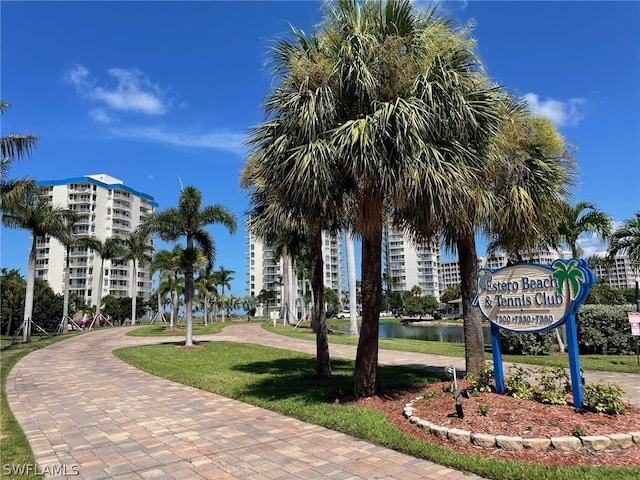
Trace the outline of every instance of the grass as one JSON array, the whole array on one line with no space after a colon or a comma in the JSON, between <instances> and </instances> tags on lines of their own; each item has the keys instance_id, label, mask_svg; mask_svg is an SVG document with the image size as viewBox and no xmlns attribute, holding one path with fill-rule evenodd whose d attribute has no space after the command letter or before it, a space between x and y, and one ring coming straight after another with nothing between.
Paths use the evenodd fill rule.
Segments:
<instances>
[{"instance_id":1,"label":"grass","mask_svg":"<svg viewBox=\"0 0 640 480\"><path fill-rule=\"evenodd\" d=\"M9 407L6 394L6 382L8 374L19 360L31 352L74 335L70 335L36 340L37 336L32 337L32 342L27 344L17 343L9 347L11 338L2 336L0 354L0 379L1 383L0 404L0 462L3 466L0 470L0 478L13 478L5 466L17 466L36 465L32 450L23 431ZM43 478L37 475L32 470L18 477L25 479Z\"/></svg>"},{"instance_id":2,"label":"grass","mask_svg":"<svg viewBox=\"0 0 640 480\"><path fill-rule=\"evenodd\" d=\"M155 375L258 406L335 430L424 459L493 479L526 480L581 480L601 479L618 480L640 477L640 467L626 468L597 466L546 467L504 460L491 459L480 456L459 454L447 448L425 442L404 434L386 420L381 412L355 406L342 406L334 404L334 400L350 393L354 361L333 358L331 362L333 373L331 380L314 380L315 358L309 355L257 345L220 342L201 342L202 350L180 351L170 344L119 349L114 353L124 361ZM411 368L379 366L380 388L399 388L418 385L443 379L437 374Z\"/></svg>"},{"instance_id":3,"label":"grass","mask_svg":"<svg viewBox=\"0 0 640 480\"><path fill-rule=\"evenodd\" d=\"M459 357L464 357L465 353L464 344L460 343L442 342L407 339L379 338L379 348L383 349ZM581 367L585 370L640 374L640 368L637 364L636 355L580 355ZM503 354L502 358L504 362L520 363L548 367L568 367L568 354L557 354L546 356L508 355ZM297 329L279 326L274 328L270 323L264 323L263 328L271 332L294 338L315 341L315 334ZM349 345L357 345L358 337L350 337L347 332L335 331L329 335L329 343ZM487 360L492 360L491 354L486 352L485 356Z\"/></svg>"}]
</instances>

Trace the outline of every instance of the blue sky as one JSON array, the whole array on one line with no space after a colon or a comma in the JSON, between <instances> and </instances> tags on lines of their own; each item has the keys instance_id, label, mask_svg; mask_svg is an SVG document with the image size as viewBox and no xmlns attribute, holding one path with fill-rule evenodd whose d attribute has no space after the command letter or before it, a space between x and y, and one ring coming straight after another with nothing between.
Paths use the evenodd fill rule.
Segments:
<instances>
[{"instance_id":1,"label":"blue sky","mask_svg":"<svg viewBox=\"0 0 640 480\"><path fill-rule=\"evenodd\" d=\"M1 133L33 133L40 137L33 157L13 164L10 177L28 175L38 180L61 179L105 172L123 180L126 185L153 196L161 209L176 205L181 183L201 189L204 204L224 204L237 215L241 229L232 237L221 225L210 228L217 245L216 266L236 271L231 290L237 295L245 295L245 233L242 224L248 204L237 178L246 157L243 142L248 129L262 120L261 104L272 83L263 65L271 41L286 33L291 25L307 31L322 18L318 2L215 2L16 2L3 0L0 4L1 24L1 98L14 106L2 116ZM590 200L620 223L640 208L640 2L443 2L443 10L461 23L474 19L478 51L492 78L518 95L527 98L534 109L552 119L566 139L577 146L578 184L574 190L574 201ZM26 232L1 229L1 266L25 271L30 238ZM583 245L588 253L601 248L596 241L585 239Z\"/></svg>"}]
</instances>

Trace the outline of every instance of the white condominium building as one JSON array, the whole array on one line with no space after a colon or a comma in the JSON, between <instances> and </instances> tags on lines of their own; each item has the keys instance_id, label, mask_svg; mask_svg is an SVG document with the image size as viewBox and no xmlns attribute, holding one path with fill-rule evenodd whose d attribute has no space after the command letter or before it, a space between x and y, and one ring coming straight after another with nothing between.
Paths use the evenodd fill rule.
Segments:
<instances>
[{"instance_id":1,"label":"white condominium building","mask_svg":"<svg viewBox=\"0 0 640 480\"><path fill-rule=\"evenodd\" d=\"M383 233L385 264L385 270L390 280L389 290L400 292L410 291L415 285L420 288L422 296L430 295L439 299L440 293L439 268L440 260L440 248L436 241L430 245L428 242L416 243L388 224Z\"/></svg>"},{"instance_id":2,"label":"white condominium building","mask_svg":"<svg viewBox=\"0 0 640 480\"><path fill-rule=\"evenodd\" d=\"M601 278L608 282L609 286L614 289L623 288L634 288L636 278L640 273L640 267L636 272L627 255L617 255L612 263L604 261L590 266L597 279ZM601 254L601 258L605 259L605 254Z\"/></svg>"},{"instance_id":3,"label":"white condominium building","mask_svg":"<svg viewBox=\"0 0 640 480\"><path fill-rule=\"evenodd\" d=\"M247 295L258 297L263 290L274 293L275 298L269 300L268 305L270 310L283 307L285 302L283 296L285 267L282 257L276 255L273 247L265 244L247 229L247 233L245 245L246 249L247 275L246 281ZM324 286L334 290L341 299L344 282L343 251L343 242L341 236L331 235L327 232L323 232L323 254ZM290 277L295 299L291 301L289 307L292 313L296 318L306 312L303 303L305 293L309 291L308 278L301 282L294 273ZM267 310L267 305L259 305L256 315L265 317Z\"/></svg>"},{"instance_id":4,"label":"white condominium building","mask_svg":"<svg viewBox=\"0 0 640 480\"><path fill-rule=\"evenodd\" d=\"M125 185L123 181L105 174L96 174L67 179L40 181L36 183L44 197L53 205L69 209L75 212L79 218L74 228L74 233L81 237L94 237L102 241L108 238L127 238L144 219L154 212L157 206L152 196L137 191ZM131 297L133 281L137 283L137 294L145 298L149 297L152 287L152 281L148 264L137 267L137 278L132 278L133 270L131 262L104 260L104 282L102 290L102 296ZM79 295L89 306L97 304L98 283L101 260L97 254L86 248L77 246L70 249L70 291ZM36 264L36 276L47 281L55 293L63 293L65 284L65 247L55 239L47 237L37 239ZM151 238L149 246L152 252L154 242Z\"/></svg>"}]
</instances>

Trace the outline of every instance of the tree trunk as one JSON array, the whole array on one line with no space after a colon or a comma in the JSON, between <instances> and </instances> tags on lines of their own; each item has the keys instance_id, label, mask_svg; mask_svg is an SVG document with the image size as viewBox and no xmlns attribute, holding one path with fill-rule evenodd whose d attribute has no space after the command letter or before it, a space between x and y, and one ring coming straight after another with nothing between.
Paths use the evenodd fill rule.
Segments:
<instances>
[{"instance_id":1,"label":"tree trunk","mask_svg":"<svg viewBox=\"0 0 640 480\"><path fill-rule=\"evenodd\" d=\"M100 327L101 304L102 290L103 283L104 279L104 259L101 258L99 281L97 294L96 313L93 321L92 322L93 326Z\"/></svg>"},{"instance_id":2,"label":"tree trunk","mask_svg":"<svg viewBox=\"0 0 640 480\"><path fill-rule=\"evenodd\" d=\"M322 232L318 229L314 229L310 236L311 264L311 282L315 300L313 304L312 315L312 320L316 326L316 374L318 378L329 378L331 375L331 370L328 341L328 332L326 314L324 304L323 258L322 251Z\"/></svg>"},{"instance_id":3,"label":"tree trunk","mask_svg":"<svg viewBox=\"0 0 640 480\"><path fill-rule=\"evenodd\" d=\"M288 315L289 323L295 325L297 322L297 317L295 313L296 303L295 304L296 290L296 286L294 280L294 272L292 258L289 254L287 257L288 265L288 275L289 293L287 303L288 301Z\"/></svg>"},{"instance_id":4,"label":"tree trunk","mask_svg":"<svg viewBox=\"0 0 640 480\"><path fill-rule=\"evenodd\" d=\"M378 365L379 323L379 313L382 295L381 278L382 220L362 236L362 281L361 286L363 307L361 328L356 357L353 381L354 394L358 397L369 397L375 395L378 389L378 380L377 369Z\"/></svg>"},{"instance_id":5,"label":"tree trunk","mask_svg":"<svg viewBox=\"0 0 640 480\"><path fill-rule=\"evenodd\" d=\"M351 231L345 231L346 245L347 268L348 278L349 297L350 319L349 335L353 336L358 336L357 313L357 292L355 264L354 237Z\"/></svg>"},{"instance_id":6,"label":"tree trunk","mask_svg":"<svg viewBox=\"0 0 640 480\"><path fill-rule=\"evenodd\" d=\"M175 279L176 284L172 292L172 302L171 321L173 329L177 329L179 320L178 314L179 312L179 299L177 283L177 275Z\"/></svg>"},{"instance_id":7,"label":"tree trunk","mask_svg":"<svg viewBox=\"0 0 640 480\"><path fill-rule=\"evenodd\" d=\"M480 309L471 306L471 302L476 293L478 267L475 243L475 236L472 230L464 231L460 229L457 242L461 283L465 346L465 363L467 372L477 372L484 363L484 342L482 330L482 317Z\"/></svg>"},{"instance_id":8,"label":"tree trunk","mask_svg":"<svg viewBox=\"0 0 640 480\"><path fill-rule=\"evenodd\" d=\"M70 255L69 248L68 244L65 248L66 257L65 272L65 284L63 302L63 314L61 334L66 334L68 331L69 305L70 285Z\"/></svg>"},{"instance_id":9,"label":"tree trunk","mask_svg":"<svg viewBox=\"0 0 640 480\"><path fill-rule=\"evenodd\" d=\"M28 259L28 271L26 288L24 312L23 323L23 343L29 343L31 339L31 326L33 310L33 304L35 284L36 246L36 237L34 234L32 247Z\"/></svg>"},{"instance_id":10,"label":"tree trunk","mask_svg":"<svg viewBox=\"0 0 640 480\"><path fill-rule=\"evenodd\" d=\"M282 266L282 275L281 306L283 325L287 325L289 317L289 291L290 287L289 282L289 272L290 262L288 261L289 257L286 253L281 256Z\"/></svg>"},{"instance_id":11,"label":"tree trunk","mask_svg":"<svg viewBox=\"0 0 640 480\"><path fill-rule=\"evenodd\" d=\"M137 275L136 260L133 260L133 274L132 297L132 306L131 321L131 325L135 325L136 323L137 296Z\"/></svg>"},{"instance_id":12,"label":"tree trunk","mask_svg":"<svg viewBox=\"0 0 640 480\"><path fill-rule=\"evenodd\" d=\"M192 310L194 286L194 275L193 264L190 259L187 263L185 270L185 286L184 290L185 308L185 314L186 334L185 347L193 346L192 329L192 316L193 312ZM189 252L189 259L190 257L190 253L194 251L193 239L189 237L187 239L187 246L186 251Z\"/></svg>"}]
</instances>

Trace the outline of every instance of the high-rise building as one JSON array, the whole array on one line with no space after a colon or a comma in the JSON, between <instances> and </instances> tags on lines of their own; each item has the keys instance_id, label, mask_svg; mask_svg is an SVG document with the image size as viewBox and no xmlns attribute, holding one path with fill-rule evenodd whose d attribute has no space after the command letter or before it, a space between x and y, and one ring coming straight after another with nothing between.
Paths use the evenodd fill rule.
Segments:
<instances>
[{"instance_id":1,"label":"high-rise building","mask_svg":"<svg viewBox=\"0 0 640 480\"><path fill-rule=\"evenodd\" d=\"M127 238L144 219L154 212L157 206L152 196L137 191L125 185L123 181L106 174L96 174L82 177L42 181L36 183L44 197L53 205L69 209L75 212L79 218L74 227L74 233L80 237L94 237L101 241L110 238ZM138 265L137 278L132 278L134 272L130 261L104 260L104 282L101 296L131 297L133 281L137 283L137 295L149 298L152 287L152 281L148 265ZM69 281L70 291L79 295L89 306L97 304L97 285L101 262L100 256L85 247L71 246L69 253L70 276ZM47 281L55 293L63 293L65 284L65 247L55 239L47 237L37 240L36 261L36 276ZM150 249L154 241L150 238Z\"/></svg>"},{"instance_id":2,"label":"high-rise building","mask_svg":"<svg viewBox=\"0 0 640 480\"><path fill-rule=\"evenodd\" d=\"M637 275L640 271L636 272L627 255L619 254L611 261L598 262L590 266L597 279L602 278L608 283L610 287L615 289L622 288L633 288L635 285L635 280ZM601 254L601 258L605 261L605 254Z\"/></svg>"},{"instance_id":3,"label":"high-rise building","mask_svg":"<svg viewBox=\"0 0 640 480\"><path fill-rule=\"evenodd\" d=\"M286 267L281 256L276 255L274 248L265 244L247 229L247 233L245 245L246 249L247 275L246 283L247 287L247 295L258 297L262 291L273 292L273 297L265 304L259 306L257 312L258 316L266 316L267 306L271 310L283 307L286 302L283 298L283 277ZM323 259L324 283L325 287L333 289L341 299L344 282L343 246L342 237L323 232L322 249ZM292 314L297 318L306 311L302 302L306 293L310 290L308 277L301 281L293 275L291 288L296 292L295 305L289 305Z\"/></svg>"},{"instance_id":4,"label":"high-rise building","mask_svg":"<svg viewBox=\"0 0 640 480\"><path fill-rule=\"evenodd\" d=\"M387 224L383 234L385 262L385 270L389 280L389 287L391 291L403 292L410 291L415 285L420 288L422 296L430 295L439 299L440 294L439 273L438 269L440 262L440 248L437 242L430 243L426 242L417 243L413 241L406 235Z\"/></svg>"},{"instance_id":5,"label":"high-rise building","mask_svg":"<svg viewBox=\"0 0 640 480\"><path fill-rule=\"evenodd\" d=\"M455 286L460 284L460 273L458 260L448 260L440 263L439 268L439 273L441 293L448 287ZM541 250L536 250L522 255L523 260L539 264L550 264L557 259L566 259L571 258L571 251ZM509 259L508 255L504 253L497 253L487 257L478 257L478 264L479 268L499 269L507 266Z\"/></svg>"}]
</instances>

